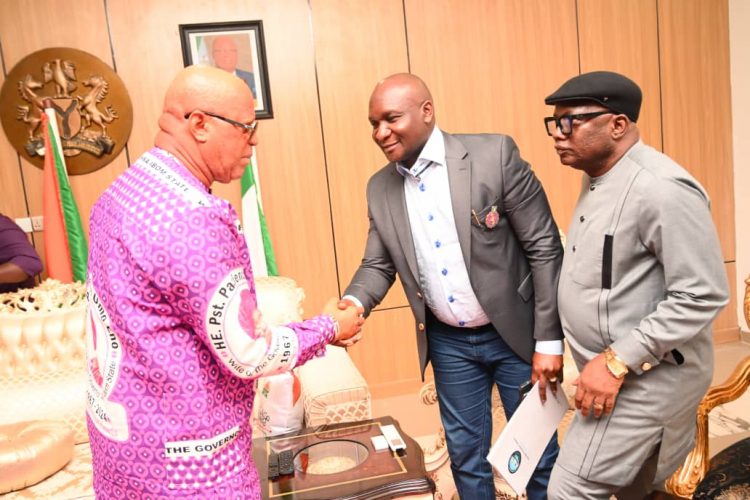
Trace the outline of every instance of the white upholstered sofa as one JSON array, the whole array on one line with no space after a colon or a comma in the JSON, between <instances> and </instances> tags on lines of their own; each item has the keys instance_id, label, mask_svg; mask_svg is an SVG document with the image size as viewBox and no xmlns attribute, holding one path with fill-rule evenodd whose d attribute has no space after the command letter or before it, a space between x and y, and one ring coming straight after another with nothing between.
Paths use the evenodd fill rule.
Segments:
<instances>
[{"instance_id":1,"label":"white upholstered sofa","mask_svg":"<svg viewBox=\"0 0 750 500\"><path fill-rule=\"evenodd\" d=\"M12 294L0 295L0 495L5 500L36 498L72 499L93 498L91 459L85 420L84 287L79 284L65 285L49 280L34 289ZM371 396L366 383L344 349L329 346L325 357L311 361L297 369L304 408L304 425L315 425L371 418ZM302 316L303 291L291 278L270 277L256 279L258 305L269 325L299 320Z\"/></svg>"}]
</instances>

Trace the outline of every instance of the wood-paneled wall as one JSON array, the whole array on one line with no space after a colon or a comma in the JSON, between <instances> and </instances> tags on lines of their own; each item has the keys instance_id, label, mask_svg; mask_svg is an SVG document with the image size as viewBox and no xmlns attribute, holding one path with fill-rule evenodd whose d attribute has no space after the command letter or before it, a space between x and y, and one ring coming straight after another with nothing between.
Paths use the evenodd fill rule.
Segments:
<instances>
[{"instance_id":1,"label":"wood-paneled wall","mask_svg":"<svg viewBox=\"0 0 750 500\"><path fill-rule=\"evenodd\" d=\"M264 204L281 274L293 277L307 290L306 312L313 315L328 297L340 294L359 263L367 232L367 214L364 193L367 178L385 163L381 153L371 140L367 116L368 97L377 80L394 72L410 71L421 76L431 86L440 127L450 132L499 132L511 134L545 186L560 227L566 228L577 197L581 174L560 165L541 122L551 111L542 100L566 79L580 72L606 68L628 74L644 88L644 102L639 125L645 142L663 150L695 174L710 192L730 283L734 283L734 234L729 80L728 15L726 0L278 0L204 0L187 2L176 0L81 0L75 4L50 0L1 0L0 43L4 75L25 55L45 47L66 46L88 51L116 68L128 88L134 109L134 128L127 147L112 164L93 174L73 177L71 182L86 224L91 206L103 189L152 143L164 91L182 63L178 24L263 19L274 117L261 123L257 153ZM366 325L366 338L349 351L377 395L401 393L419 386L413 319L398 283ZM41 171L18 158L3 135L0 139L0 211L14 218L41 214ZM731 304L715 323L717 340L736 339L738 322ZM239 206L239 185L216 187L215 192ZM34 233L35 246L42 251L43 233Z\"/></svg>"}]
</instances>

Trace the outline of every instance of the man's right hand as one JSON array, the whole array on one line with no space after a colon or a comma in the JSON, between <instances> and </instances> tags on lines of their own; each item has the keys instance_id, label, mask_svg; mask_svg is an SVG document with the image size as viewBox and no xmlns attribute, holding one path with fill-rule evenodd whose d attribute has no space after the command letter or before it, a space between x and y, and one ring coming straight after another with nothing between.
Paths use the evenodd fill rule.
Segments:
<instances>
[{"instance_id":1,"label":"man's right hand","mask_svg":"<svg viewBox=\"0 0 750 500\"><path fill-rule=\"evenodd\" d=\"M323 309L323 314L327 314L333 317L334 320L338 322L339 328L333 344L346 347L353 344L352 338L359 334L364 323L364 308L347 304L344 308L338 298L330 298Z\"/></svg>"},{"instance_id":2,"label":"man's right hand","mask_svg":"<svg viewBox=\"0 0 750 500\"><path fill-rule=\"evenodd\" d=\"M624 381L624 377L619 379L612 375L607 367L604 353L600 353L586 364L578 377L572 384L577 387L575 398L576 408L580 410L583 416L588 417L591 413L597 419L604 415L608 415L612 413L619 392Z\"/></svg>"}]
</instances>

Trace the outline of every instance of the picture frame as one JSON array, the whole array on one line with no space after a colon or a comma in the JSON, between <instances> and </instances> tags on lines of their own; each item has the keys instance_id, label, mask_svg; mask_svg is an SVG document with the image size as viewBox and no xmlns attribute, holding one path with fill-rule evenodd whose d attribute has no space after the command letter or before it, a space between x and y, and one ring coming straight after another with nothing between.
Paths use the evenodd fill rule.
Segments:
<instances>
[{"instance_id":1,"label":"picture frame","mask_svg":"<svg viewBox=\"0 0 750 500\"><path fill-rule=\"evenodd\" d=\"M256 119L267 119L273 116L262 20L192 24L180 24L179 29L184 65L208 65L231 71L246 82L253 92L255 100Z\"/></svg>"}]
</instances>

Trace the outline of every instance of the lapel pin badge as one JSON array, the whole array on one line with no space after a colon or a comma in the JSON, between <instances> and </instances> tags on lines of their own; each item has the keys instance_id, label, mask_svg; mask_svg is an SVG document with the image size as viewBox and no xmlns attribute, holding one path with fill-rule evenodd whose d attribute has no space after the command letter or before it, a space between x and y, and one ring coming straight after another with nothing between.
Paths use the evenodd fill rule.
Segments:
<instances>
[{"instance_id":1,"label":"lapel pin badge","mask_svg":"<svg viewBox=\"0 0 750 500\"><path fill-rule=\"evenodd\" d=\"M489 229L494 228L498 223L500 219L500 215L497 210L497 206L492 206L490 210L485 217L485 226Z\"/></svg>"}]
</instances>

